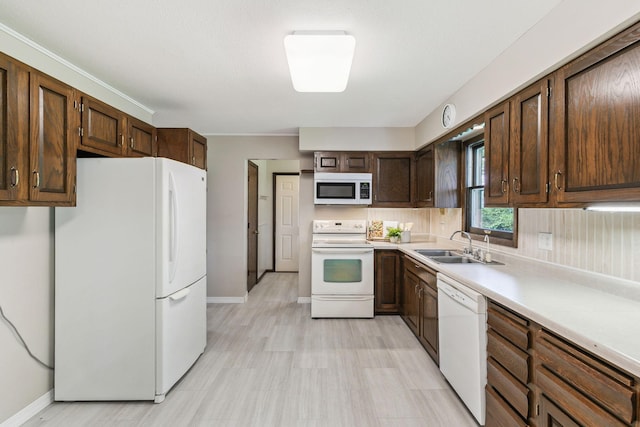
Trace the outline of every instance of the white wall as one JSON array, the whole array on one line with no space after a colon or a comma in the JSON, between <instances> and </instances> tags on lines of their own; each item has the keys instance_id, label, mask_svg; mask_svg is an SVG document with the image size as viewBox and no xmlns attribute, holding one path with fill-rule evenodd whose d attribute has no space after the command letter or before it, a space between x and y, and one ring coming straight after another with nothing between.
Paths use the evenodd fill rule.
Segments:
<instances>
[{"instance_id":1,"label":"white wall","mask_svg":"<svg viewBox=\"0 0 640 427\"><path fill-rule=\"evenodd\" d=\"M300 151L344 150L365 151L371 151L414 150L415 145L414 128L329 128L303 127L299 129L300 145Z\"/></svg>"},{"instance_id":2,"label":"white wall","mask_svg":"<svg viewBox=\"0 0 640 427\"><path fill-rule=\"evenodd\" d=\"M246 294L246 281L247 261L246 257L247 239L246 233L247 223L247 167L249 159L265 159L298 160L301 169L312 169L313 153L302 154L298 149L298 137L292 136L208 136L208 204L207 211L208 221L207 238L208 252L207 263L208 285L208 297L243 298ZM310 190L301 186L301 194Z\"/></svg>"},{"instance_id":3,"label":"white wall","mask_svg":"<svg viewBox=\"0 0 640 427\"><path fill-rule=\"evenodd\" d=\"M440 126L440 114L445 103L454 103L457 111L456 125L465 122L513 93L547 74L549 72L604 40L640 18L640 2L625 0L564 0L555 8L483 70L475 76L416 126L415 133L416 149L448 132Z\"/></svg>"},{"instance_id":4,"label":"white wall","mask_svg":"<svg viewBox=\"0 0 640 427\"><path fill-rule=\"evenodd\" d=\"M0 213L0 304L5 314L15 325L35 355L49 365L53 365L53 291L54 287L53 264L53 209L40 207L1 207ZM54 387L52 373L32 360L4 321L0 319L0 424Z\"/></svg>"}]
</instances>

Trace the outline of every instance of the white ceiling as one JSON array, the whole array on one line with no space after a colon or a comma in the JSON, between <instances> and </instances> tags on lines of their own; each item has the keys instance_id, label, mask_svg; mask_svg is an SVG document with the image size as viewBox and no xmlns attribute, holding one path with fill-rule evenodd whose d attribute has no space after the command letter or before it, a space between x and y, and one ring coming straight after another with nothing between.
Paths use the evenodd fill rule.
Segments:
<instances>
[{"instance_id":1,"label":"white ceiling","mask_svg":"<svg viewBox=\"0 0 640 427\"><path fill-rule=\"evenodd\" d=\"M189 127L203 134L296 134L299 127L413 127L552 9L562 0L397 0L92 0L1 0L0 5L0 22L121 91L154 111L153 125ZM356 49L350 80L345 92L336 94L298 93L293 90L283 47L283 36L297 30L343 30L356 37Z\"/></svg>"}]
</instances>

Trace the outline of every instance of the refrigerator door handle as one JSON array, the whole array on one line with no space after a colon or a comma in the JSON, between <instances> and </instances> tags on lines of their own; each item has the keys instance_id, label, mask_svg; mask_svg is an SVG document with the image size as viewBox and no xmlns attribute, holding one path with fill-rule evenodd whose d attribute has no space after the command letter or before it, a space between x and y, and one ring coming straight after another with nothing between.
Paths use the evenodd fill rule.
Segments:
<instances>
[{"instance_id":1,"label":"refrigerator door handle","mask_svg":"<svg viewBox=\"0 0 640 427\"><path fill-rule=\"evenodd\" d=\"M172 173L169 173L169 193L170 215L170 246L169 257L170 271L169 282L173 281L175 277L177 269L177 250L178 232L177 228L178 220L178 212L176 191L176 187L174 177Z\"/></svg>"},{"instance_id":2,"label":"refrigerator door handle","mask_svg":"<svg viewBox=\"0 0 640 427\"><path fill-rule=\"evenodd\" d=\"M185 288L169 296L169 299L173 301L177 301L186 298L187 295L191 292L191 288Z\"/></svg>"}]
</instances>

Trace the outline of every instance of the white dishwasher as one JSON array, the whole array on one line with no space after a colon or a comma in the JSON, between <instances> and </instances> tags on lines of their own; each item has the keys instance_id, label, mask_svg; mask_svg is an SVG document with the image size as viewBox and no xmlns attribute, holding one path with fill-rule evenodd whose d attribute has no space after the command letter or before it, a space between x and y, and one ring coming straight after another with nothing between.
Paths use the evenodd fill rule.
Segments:
<instances>
[{"instance_id":1,"label":"white dishwasher","mask_svg":"<svg viewBox=\"0 0 640 427\"><path fill-rule=\"evenodd\" d=\"M438 302L439 350L440 370L481 426L485 424L485 389L487 373L486 366L486 346L487 342L486 329L486 298L481 294L438 272L437 278Z\"/></svg>"}]
</instances>

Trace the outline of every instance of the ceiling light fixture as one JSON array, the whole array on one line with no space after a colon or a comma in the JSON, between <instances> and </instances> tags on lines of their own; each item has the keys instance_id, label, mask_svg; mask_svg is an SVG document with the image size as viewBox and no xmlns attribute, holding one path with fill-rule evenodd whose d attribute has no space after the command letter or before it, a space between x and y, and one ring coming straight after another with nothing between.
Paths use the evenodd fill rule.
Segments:
<instances>
[{"instance_id":1,"label":"ceiling light fixture","mask_svg":"<svg viewBox=\"0 0 640 427\"><path fill-rule=\"evenodd\" d=\"M285 36L284 43L289 68L294 89L299 92L343 92L347 85L355 48L355 38L342 31L297 31L292 34Z\"/></svg>"}]
</instances>

